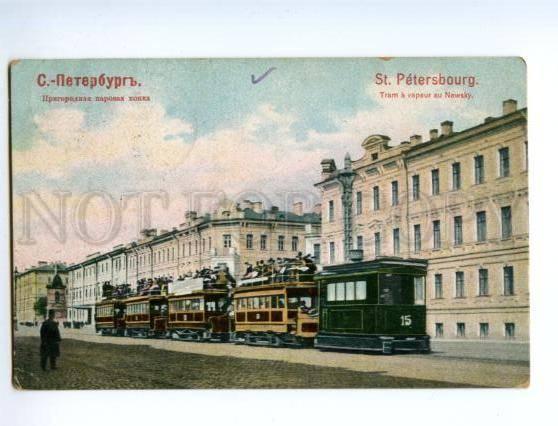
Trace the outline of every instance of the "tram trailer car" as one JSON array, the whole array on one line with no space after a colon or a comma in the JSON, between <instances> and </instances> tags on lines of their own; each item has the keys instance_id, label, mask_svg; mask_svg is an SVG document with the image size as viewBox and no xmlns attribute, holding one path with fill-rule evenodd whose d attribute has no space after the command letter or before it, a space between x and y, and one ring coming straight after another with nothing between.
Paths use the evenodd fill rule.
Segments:
<instances>
[{"instance_id":1,"label":"tram trailer car","mask_svg":"<svg viewBox=\"0 0 558 426\"><path fill-rule=\"evenodd\" d=\"M312 281L306 282L294 281L296 282L266 283L251 285L242 285L235 289L233 298L235 317L235 330L232 337L233 342L241 344L269 346L289 346L300 347L311 346L318 329L318 315L311 315L308 311L316 306L318 291L316 283Z\"/></svg>"},{"instance_id":2,"label":"tram trailer car","mask_svg":"<svg viewBox=\"0 0 558 426\"><path fill-rule=\"evenodd\" d=\"M320 302L320 317L319 330L315 339L315 348L328 349L378 351L387 354L401 351L430 352L430 338L426 332L425 284L427 260L404 260L400 258L380 258L376 260L337 265L325 266L322 272L315 277L319 285Z\"/></svg>"},{"instance_id":3,"label":"tram trailer car","mask_svg":"<svg viewBox=\"0 0 558 426\"><path fill-rule=\"evenodd\" d=\"M132 337L166 337L167 332L168 310L168 302L166 296L158 295L146 295L132 297L125 300L126 308L126 313L125 317L126 325L126 335Z\"/></svg>"},{"instance_id":4,"label":"tram trailer car","mask_svg":"<svg viewBox=\"0 0 558 426\"><path fill-rule=\"evenodd\" d=\"M182 295L172 295L168 296L169 306L168 334L171 338L181 340L225 342L229 341L230 333L232 326L227 310L230 305L230 299L226 287L221 289L205 289Z\"/></svg>"},{"instance_id":5,"label":"tram trailer car","mask_svg":"<svg viewBox=\"0 0 558 426\"><path fill-rule=\"evenodd\" d=\"M95 304L95 326L96 332L101 332L102 335L106 335L125 336L125 319L126 305L122 300L114 299L107 299Z\"/></svg>"}]
</instances>

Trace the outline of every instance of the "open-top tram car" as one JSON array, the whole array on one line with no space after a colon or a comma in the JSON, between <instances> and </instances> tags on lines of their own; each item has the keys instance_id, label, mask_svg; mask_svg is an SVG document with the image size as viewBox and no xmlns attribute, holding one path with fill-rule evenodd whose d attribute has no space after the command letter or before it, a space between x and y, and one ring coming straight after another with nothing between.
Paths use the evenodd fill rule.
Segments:
<instances>
[{"instance_id":1,"label":"open-top tram car","mask_svg":"<svg viewBox=\"0 0 558 426\"><path fill-rule=\"evenodd\" d=\"M310 346L316 334L318 327L318 317L315 309L318 293L316 284L310 275L295 275L286 280L276 281L273 276L241 281L241 285L235 289L233 297L235 316L235 330L232 339L235 343L242 343L250 345L285 346Z\"/></svg>"},{"instance_id":2,"label":"open-top tram car","mask_svg":"<svg viewBox=\"0 0 558 426\"><path fill-rule=\"evenodd\" d=\"M97 303L95 307L95 324L96 332L99 332L103 335L110 335L125 336L125 321L126 305L122 300L114 298L108 298L110 299L103 300Z\"/></svg>"},{"instance_id":3,"label":"open-top tram car","mask_svg":"<svg viewBox=\"0 0 558 426\"><path fill-rule=\"evenodd\" d=\"M409 351L430 352L430 339L426 332L426 313L424 287L427 263L425 260L406 260L386 257L375 260L338 265L326 266L322 272L316 276L320 291L320 320L319 331L315 340L315 347L325 349L342 349L378 351L388 354L398 351Z\"/></svg>"},{"instance_id":4,"label":"open-top tram car","mask_svg":"<svg viewBox=\"0 0 558 426\"><path fill-rule=\"evenodd\" d=\"M204 340L228 342L231 327L227 310L229 304L228 289L210 288L212 289L200 289L187 294L169 296L169 316L168 329L170 337L175 339L200 341Z\"/></svg>"},{"instance_id":5,"label":"open-top tram car","mask_svg":"<svg viewBox=\"0 0 558 426\"><path fill-rule=\"evenodd\" d=\"M167 297L162 295L144 295L127 298L125 301L126 309L125 322L126 320L126 335L133 337L166 337L167 332L168 310L168 304Z\"/></svg>"}]
</instances>

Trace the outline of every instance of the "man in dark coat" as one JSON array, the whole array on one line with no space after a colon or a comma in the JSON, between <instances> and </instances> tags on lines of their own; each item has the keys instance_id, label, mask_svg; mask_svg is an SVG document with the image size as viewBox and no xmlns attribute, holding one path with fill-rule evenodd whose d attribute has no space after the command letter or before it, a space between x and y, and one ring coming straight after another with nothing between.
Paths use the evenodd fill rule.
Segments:
<instances>
[{"instance_id":1,"label":"man in dark coat","mask_svg":"<svg viewBox=\"0 0 558 426\"><path fill-rule=\"evenodd\" d=\"M50 366L51 370L56 369L56 358L60 356L59 343L61 339L58 327L58 323L54 321L55 311L53 310L49 310L48 315L48 319L43 322L40 332L41 340L41 346L40 350L41 360L41 367L44 372L46 369L47 359L50 359Z\"/></svg>"}]
</instances>

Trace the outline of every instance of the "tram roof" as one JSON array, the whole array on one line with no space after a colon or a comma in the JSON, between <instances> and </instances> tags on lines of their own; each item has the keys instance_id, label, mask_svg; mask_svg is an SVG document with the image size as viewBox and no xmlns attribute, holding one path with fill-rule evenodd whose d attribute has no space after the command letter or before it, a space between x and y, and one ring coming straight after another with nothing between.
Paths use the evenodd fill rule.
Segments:
<instances>
[{"instance_id":1,"label":"tram roof","mask_svg":"<svg viewBox=\"0 0 558 426\"><path fill-rule=\"evenodd\" d=\"M376 272L385 269L403 269L407 268L418 269L426 273L427 263L428 263L426 259L405 259L397 257L381 257L374 260L324 266L322 272L316 274L315 279L326 278L329 276L335 276L341 274L363 273L370 272Z\"/></svg>"}]
</instances>

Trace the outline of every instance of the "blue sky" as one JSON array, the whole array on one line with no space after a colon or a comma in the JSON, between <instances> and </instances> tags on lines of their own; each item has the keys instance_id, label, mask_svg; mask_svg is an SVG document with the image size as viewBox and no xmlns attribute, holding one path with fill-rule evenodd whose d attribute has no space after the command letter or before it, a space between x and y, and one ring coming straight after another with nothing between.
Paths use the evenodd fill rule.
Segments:
<instances>
[{"instance_id":1,"label":"blue sky","mask_svg":"<svg viewBox=\"0 0 558 426\"><path fill-rule=\"evenodd\" d=\"M321 158L333 156L339 163L347 150L356 159L363 153L359 145L366 136L378 133L390 136L395 144L414 134L424 134L444 120L453 120L456 131L475 125L490 115L501 115L501 101L510 98L517 99L520 108L526 106L526 64L519 58L396 58L388 60L373 58L345 59L194 59L21 61L11 68L12 114L13 185L16 198L23 192L34 191L47 197L55 189L72 192L72 202L89 191L105 191L115 199L130 191L164 191L169 194L170 205L156 214L156 226L177 226L186 207L183 192L214 191L232 198L241 193L256 191L271 202L280 204L286 192L295 191L310 194L313 201L319 198L313 185L319 178ZM399 87L406 91L468 91L474 96L471 100L391 101L382 100L373 79L377 72L394 76L398 73L426 75L476 76L477 87ZM134 77L143 84L139 88L106 89L38 87L35 80L40 72L52 78L59 73L75 76L117 75ZM150 96L148 103L46 103L41 101L41 95L62 96ZM30 259L46 247L17 248L15 253ZM138 230L130 228L105 244L113 245L134 236ZM251 75L258 77L273 66L275 70L257 84L252 84ZM92 213L102 225L102 211ZM55 253L64 254L64 242ZM17 231L19 216L16 210L14 216Z\"/></svg>"}]
</instances>

